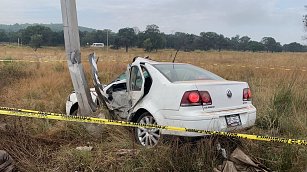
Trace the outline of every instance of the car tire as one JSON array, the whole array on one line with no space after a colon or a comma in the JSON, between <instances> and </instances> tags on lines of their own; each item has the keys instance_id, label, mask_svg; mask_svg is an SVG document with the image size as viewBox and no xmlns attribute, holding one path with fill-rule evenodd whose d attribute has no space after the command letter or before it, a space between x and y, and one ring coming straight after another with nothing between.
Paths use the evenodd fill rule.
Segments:
<instances>
[{"instance_id":1,"label":"car tire","mask_svg":"<svg viewBox=\"0 0 307 172\"><path fill-rule=\"evenodd\" d=\"M161 137L161 133L160 129L137 127L139 128L135 128L134 132L136 140L137 143L145 147L149 147L147 148L153 147L157 145ZM138 118L137 123L146 124L157 124L156 120L154 118L150 113L146 112L145 112Z\"/></svg>"}]
</instances>

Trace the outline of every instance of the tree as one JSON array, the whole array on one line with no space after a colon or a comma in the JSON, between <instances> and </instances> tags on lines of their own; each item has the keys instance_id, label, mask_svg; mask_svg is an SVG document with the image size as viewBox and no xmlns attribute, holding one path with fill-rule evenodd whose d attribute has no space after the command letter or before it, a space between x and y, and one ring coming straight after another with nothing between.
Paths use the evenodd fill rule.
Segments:
<instances>
[{"instance_id":1,"label":"tree","mask_svg":"<svg viewBox=\"0 0 307 172\"><path fill-rule=\"evenodd\" d=\"M64 45L64 32L62 31L58 32L52 32L51 36L50 45L54 46L59 45Z\"/></svg>"},{"instance_id":2,"label":"tree","mask_svg":"<svg viewBox=\"0 0 307 172\"><path fill-rule=\"evenodd\" d=\"M247 46L247 50L254 52L261 51L265 51L266 49L266 48L261 42L253 41L249 41Z\"/></svg>"},{"instance_id":3,"label":"tree","mask_svg":"<svg viewBox=\"0 0 307 172\"><path fill-rule=\"evenodd\" d=\"M126 50L127 53L128 51L128 47L132 46L136 38L136 35L133 28L123 28L119 30L118 35L122 46L125 46Z\"/></svg>"},{"instance_id":4,"label":"tree","mask_svg":"<svg viewBox=\"0 0 307 172\"><path fill-rule=\"evenodd\" d=\"M35 34L33 35L32 35L30 39L30 44L29 42L30 46L34 49L35 52L38 48L40 48L43 42L43 36L39 34Z\"/></svg>"},{"instance_id":5,"label":"tree","mask_svg":"<svg viewBox=\"0 0 307 172\"><path fill-rule=\"evenodd\" d=\"M283 48L281 44L279 43L281 42L277 42L275 45L274 50L274 52L282 52Z\"/></svg>"},{"instance_id":6,"label":"tree","mask_svg":"<svg viewBox=\"0 0 307 172\"><path fill-rule=\"evenodd\" d=\"M180 32L176 32L174 36L174 48L177 50L182 50L186 51L186 49L188 42L188 37L186 33Z\"/></svg>"},{"instance_id":7,"label":"tree","mask_svg":"<svg viewBox=\"0 0 307 172\"><path fill-rule=\"evenodd\" d=\"M165 43L165 48L175 49L175 42L176 44L175 35L173 34L169 34L165 35L166 42Z\"/></svg>"},{"instance_id":8,"label":"tree","mask_svg":"<svg viewBox=\"0 0 307 172\"><path fill-rule=\"evenodd\" d=\"M5 31L4 30L0 30L0 42L8 42L9 40L9 39Z\"/></svg>"},{"instance_id":9,"label":"tree","mask_svg":"<svg viewBox=\"0 0 307 172\"><path fill-rule=\"evenodd\" d=\"M263 43L265 45L267 52L274 52L276 49L277 43L274 38L270 37L264 37L263 39L262 37L261 43Z\"/></svg>"},{"instance_id":10,"label":"tree","mask_svg":"<svg viewBox=\"0 0 307 172\"><path fill-rule=\"evenodd\" d=\"M220 34L218 39L217 48L218 46L218 51L221 51L223 49L230 49L231 47L231 40L229 38L225 37L223 36L225 35Z\"/></svg>"},{"instance_id":11,"label":"tree","mask_svg":"<svg viewBox=\"0 0 307 172\"><path fill-rule=\"evenodd\" d=\"M205 50L216 49L214 50L218 49L218 44L220 36L217 33L213 32L201 32L200 35L202 39L203 49Z\"/></svg>"},{"instance_id":12,"label":"tree","mask_svg":"<svg viewBox=\"0 0 307 172\"><path fill-rule=\"evenodd\" d=\"M113 46L112 44L111 49L119 49L121 45L120 38L117 36L115 36Z\"/></svg>"},{"instance_id":13,"label":"tree","mask_svg":"<svg viewBox=\"0 0 307 172\"><path fill-rule=\"evenodd\" d=\"M246 51L248 48L248 44L251 39L251 38L248 37L248 36L244 36L240 38L239 39L239 50Z\"/></svg>"},{"instance_id":14,"label":"tree","mask_svg":"<svg viewBox=\"0 0 307 172\"><path fill-rule=\"evenodd\" d=\"M146 31L144 32L151 33L160 33L159 27L157 25L153 24L149 25L146 26Z\"/></svg>"},{"instance_id":15,"label":"tree","mask_svg":"<svg viewBox=\"0 0 307 172\"><path fill-rule=\"evenodd\" d=\"M21 32L19 31L17 32L8 32L7 35L10 43L11 42L17 42L18 40L19 37L20 39L20 43L22 44L23 41L21 36Z\"/></svg>"},{"instance_id":16,"label":"tree","mask_svg":"<svg viewBox=\"0 0 307 172\"><path fill-rule=\"evenodd\" d=\"M146 38L148 39L144 40L143 47L144 45L145 51L150 52L152 51L153 47L152 43L150 39L151 38Z\"/></svg>"},{"instance_id":17,"label":"tree","mask_svg":"<svg viewBox=\"0 0 307 172\"><path fill-rule=\"evenodd\" d=\"M236 37L232 37L230 41L232 51L233 50L239 50L239 44L240 36L238 35L234 36Z\"/></svg>"},{"instance_id":18,"label":"tree","mask_svg":"<svg viewBox=\"0 0 307 172\"><path fill-rule=\"evenodd\" d=\"M37 34L42 36L42 45L51 45L52 41L52 33L53 33L49 27L47 27L40 25L36 25L34 26L29 26L25 29L21 31L21 33L22 39L24 44L29 44L32 36Z\"/></svg>"},{"instance_id":19,"label":"tree","mask_svg":"<svg viewBox=\"0 0 307 172\"><path fill-rule=\"evenodd\" d=\"M163 37L163 34L161 34L158 26L153 24L151 25L147 25L145 33L145 39L150 39L152 44L152 48L156 50L156 52L159 48L163 48L166 42L165 37Z\"/></svg>"},{"instance_id":20,"label":"tree","mask_svg":"<svg viewBox=\"0 0 307 172\"><path fill-rule=\"evenodd\" d=\"M293 42L289 44L285 44L283 47L284 51L293 52L303 52L304 50L304 46L296 42Z\"/></svg>"},{"instance_id":21,"label":"tree","mask_svg":"<svg viewBox=\"0 0 307 172\"><path fill-rule=\"evenodd\" d=\"M304 26L307 32L307 14L303 16L303 20ZM307 5L305 5L305 9L307 10ZM307 39L307 36L304 38Z\"/></svg>"}]
</instances>

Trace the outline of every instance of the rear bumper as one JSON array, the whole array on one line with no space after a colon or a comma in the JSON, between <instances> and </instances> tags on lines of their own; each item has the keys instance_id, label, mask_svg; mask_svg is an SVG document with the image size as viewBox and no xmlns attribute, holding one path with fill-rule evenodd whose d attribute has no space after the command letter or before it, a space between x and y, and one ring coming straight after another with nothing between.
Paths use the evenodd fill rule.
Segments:
<instances>
[{"instance_id":1,"label":"rear bumper","mask_svg":"<svg viewBox=\"0 0 307 172\"><path fill-rule=\"evenodd\" d=\"M256 116L256 109L253 105L249 105L244 108L234 109L225 111L211 112L207 112L196 110L185 111L181 111L163 110L159 111L154 115L159 125L180 127L192 129L206 130L217 131L223 131L227 132L232 131L249 129L251 127L255 124ZM234 127L227 127L226 116L235 114L240 115L241 125ZM162 130L162 134L174 135L185 136L190 136L192 137L197 136L204 136L205 134L196 133L190 132L180 132L174 131Z\"/></svg>"}]
</instances>

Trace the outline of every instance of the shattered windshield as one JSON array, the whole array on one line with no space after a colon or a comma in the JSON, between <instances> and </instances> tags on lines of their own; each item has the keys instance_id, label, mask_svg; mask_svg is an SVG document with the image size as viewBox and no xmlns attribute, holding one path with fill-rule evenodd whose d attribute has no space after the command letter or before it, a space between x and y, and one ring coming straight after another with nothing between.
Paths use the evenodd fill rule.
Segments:
<instances>
[{"instance_id":1,"label":"shattered windshield","mask_svg":"<svg viewBox=\"0 0 307 172\"><path fill-rule=\"evenodd\" d=\"M210 72L198 67L188 64L155 64L157 65L152 65L156 68L171 82L182 81L205 80L224 80L224 79Z\"/></svg>"}]
</instances>

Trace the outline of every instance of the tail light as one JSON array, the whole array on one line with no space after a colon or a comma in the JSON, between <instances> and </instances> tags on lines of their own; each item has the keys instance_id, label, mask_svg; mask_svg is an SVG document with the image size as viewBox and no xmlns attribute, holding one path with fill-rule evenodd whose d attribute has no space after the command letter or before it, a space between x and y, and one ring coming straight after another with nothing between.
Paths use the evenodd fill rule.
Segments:
<instances>
[{"instance_id":1,"label":"tail light","mask_svg":"<svg viewBox=\"0 0 307 172\"><path fill-rule=\"evenodd\" d=\"M212 102L211 97L208 91L201 91L198 93L200 93L203 105L212 105Z\"/></svg>"},{"instance_id":2,"label":"tail light","mask_svg":"<svg viewBox=\"0 0 307 172\"><path fill-rule=\"evenodd\" d=\"M188 98L189 102L194 103L199 103L200 99L200 97L198 93L196 92L191 92L188 96Z\"/></svg>"},{"instance_id":3,"label":"tail light","mask_svg":"<svg viewBox=\"0 0 307 172\"><path fill-rule=\"evenodd\" d=\"M252 97L252 96L250 88L244 88L243 91L243 101L250 101Z\"/></svg>"},{"instance_id":4,"label":"tail light","mask_svg":"<svg viewBox=\"0 0 307 172\"><path fill-rule=\"evenodd\" d=\"M192 106L201 105L201 103L199 93L198 91L186 91L183 96L181 102L181 106Z\"/></svg>"},{"instance_id":5,"label":"tail light","mask_svg":"<svg viewBox=\"0 0 307 172\"><path fill-rule=\"evenodd\" d=\"M204 91L199 91L195 90L193 91L186 91L183 96L181 102L180 106L192 106L207 105L211 105L212 103L211 97L209 93L210 92Z\"/></svg>"}]
</instances>

